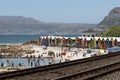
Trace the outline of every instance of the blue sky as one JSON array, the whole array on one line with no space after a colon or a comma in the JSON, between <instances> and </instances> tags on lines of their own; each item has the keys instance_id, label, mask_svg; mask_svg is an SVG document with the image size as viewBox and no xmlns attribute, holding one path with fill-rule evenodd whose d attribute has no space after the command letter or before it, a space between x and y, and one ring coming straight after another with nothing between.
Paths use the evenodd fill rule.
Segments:
<instances>
[{"instance_id":1,"label":"blue sky","mask_svg":"<svg viewBox=\"0 0 120 80\"><path fill-rule=\"evenodd\" d=\"M110 10L116 7L120 7L120 0L0 0L0 15L9 16L19 16L32 17L45 22L56 22L73 23L98 23L107 15Z\"/></svg>"}]
</instances>

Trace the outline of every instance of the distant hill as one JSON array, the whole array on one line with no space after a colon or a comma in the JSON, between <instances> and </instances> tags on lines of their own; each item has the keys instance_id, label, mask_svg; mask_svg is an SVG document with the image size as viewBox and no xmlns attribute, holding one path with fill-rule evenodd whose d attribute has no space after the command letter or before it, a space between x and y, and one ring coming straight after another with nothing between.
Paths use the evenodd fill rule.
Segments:
<instances>
[{"instance_id":1,"label":"distant hill","mask_svg":"<svg viewBox=\"0 0 120 80\"><path fill-rule=\"evenodd\" d=\"M74 23L46 23L35 19L30 17L14 16L0 16L0 34L32 34L47 35L60 35L75 34L79 34L83 31L86 30L91 27L95 26L95 24L90 24Z\"/></svg>"}]
</instances>

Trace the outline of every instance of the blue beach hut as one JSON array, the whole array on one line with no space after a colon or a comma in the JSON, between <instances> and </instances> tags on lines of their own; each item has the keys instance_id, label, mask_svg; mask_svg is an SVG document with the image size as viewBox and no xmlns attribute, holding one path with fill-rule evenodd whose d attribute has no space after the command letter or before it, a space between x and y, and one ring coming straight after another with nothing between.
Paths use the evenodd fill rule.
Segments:
<instances>
[{"instance_id":1,"label":"blue beach hut","mask_svg":"<svg viewBox=\"0 0 120 80\"><path fill-rule=\"evenodd\" d=\"M107 45L107 48L110 48L111 46L109 39L107 37L106 41Z\"/></svg>"}]
</instances>

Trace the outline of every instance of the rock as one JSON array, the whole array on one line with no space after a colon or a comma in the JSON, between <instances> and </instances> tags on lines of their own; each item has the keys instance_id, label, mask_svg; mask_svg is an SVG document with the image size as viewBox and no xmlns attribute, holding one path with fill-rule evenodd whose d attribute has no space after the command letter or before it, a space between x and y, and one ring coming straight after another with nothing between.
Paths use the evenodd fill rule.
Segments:
<instances>
[{"instance_id":1,"label":"rock","mask_svg":"<svg viewBox=\"0 0 120 80\"><path fill-rule=\"evenodd\" d=\"M34 44L38 44L38 40L32 40L32 41L24 43L23 44L23 45Z\"/></svg>"},{"instance_id":2,"label":"rock","mask_svg":"<svg viewBox=\"0 0 120 80\"><path fill-rule=\"evenodd\" d=\"M0 53L6 53L4 55L5 57L8 52L10 57L10 55L14 57L19 57L21 55L22 56L24 54L33 53L35 51L31 50L31 49L28 43L28 45L24 45L20 44L22 45L15 45L3 46L5 47L1 46L0 47ZM26 46L27 46L27 47L26 48Z\"/></svg>"}]
</instances>

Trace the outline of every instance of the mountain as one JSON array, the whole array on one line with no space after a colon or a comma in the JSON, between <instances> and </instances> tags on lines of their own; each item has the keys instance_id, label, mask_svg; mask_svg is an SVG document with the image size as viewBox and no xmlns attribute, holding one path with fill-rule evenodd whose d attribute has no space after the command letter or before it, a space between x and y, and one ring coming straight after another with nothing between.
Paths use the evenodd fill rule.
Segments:
<instances>
[{"instance_id":1,"label":"mountain","mask_svg":"<svg viewBox=\"0 0 120 80\"><path fill-rule=\"evenodd\" d=\"M70 35L75 34L79 34L83 31L86 30L91 27L95 26L95 24L90 24L74 23L46 23L35 19L30 17L16 16L0 16L0 34L15 34L13 35L18 34L32 34L47 35L65 35L69 34Z\"/></svg>"},{"instance_id":2,"label":"mountain","mask_svg":"<svg viewBox=\"0 0 120 80\"><path fill-rule=\"evenodd\" d=\"M114 8L109 12L107 16L105 16L103 20L98 24L94 27L93 26L93 30L102 32L108 29L109 27L114 26L119 26L120 24L120 7L116 7Z\"/></svg>"},{"instance_id":3,"label":"mountain","mask_svg":"<svg viewBox=\"0 0 120 80\"><path fill-rule=\"evenodd\" d=\"M120 25L120 7L116 7L110 11L108 15L108 16L105 17L103 21L100 22L100 25L105 25L109 27L109 26Z\"/></svg>"}]
</instances>

